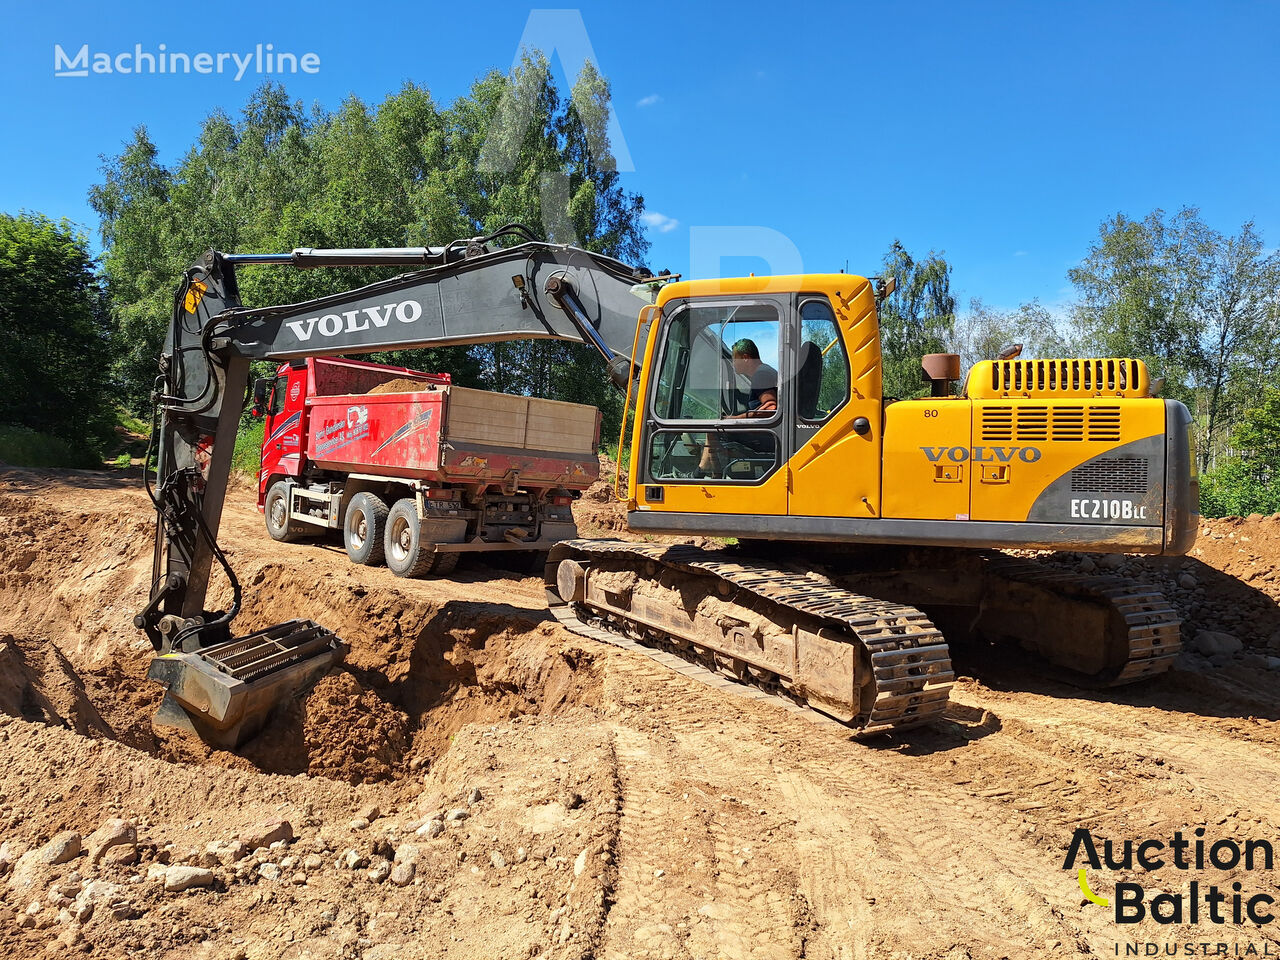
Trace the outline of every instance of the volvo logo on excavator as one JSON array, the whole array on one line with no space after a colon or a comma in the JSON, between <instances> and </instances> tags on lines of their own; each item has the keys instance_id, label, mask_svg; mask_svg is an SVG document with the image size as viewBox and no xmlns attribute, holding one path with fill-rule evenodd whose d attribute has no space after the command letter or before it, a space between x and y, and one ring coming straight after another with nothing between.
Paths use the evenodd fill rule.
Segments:
<instances>
[{"instance_id":1,"label":"volvo logo on excavator","mask_svg":"<svg viewBox=\"0 0 1280 960\"><path fill-rule=\"evenodd\" d=\"M933 447L925 446L921 448L930 462L938 462L944 459L958 463L970 460L976 463L1008 463L1016 459L1026 463L1034 463L1042 457L1040 448L1015 446L1011 447L981 446L970 448L958 446L949 447L941 446Z\"/></svg>"},{"instance_id":2,"label":"volvo logo on excavator","mask_svg":"<svg viewBox=\"0 0 1280 960\"><path fill-rule=\"evenodd\" d=\"M421 317L423 310L422 305L415 299L369 307L287 321L286 325L290 328L301 342L309 341L316 330L324 337L335 337L343 332L352 333L372 328L385 328L393 317L401 323L412 323Z\"/></svg>"}]
</instances>

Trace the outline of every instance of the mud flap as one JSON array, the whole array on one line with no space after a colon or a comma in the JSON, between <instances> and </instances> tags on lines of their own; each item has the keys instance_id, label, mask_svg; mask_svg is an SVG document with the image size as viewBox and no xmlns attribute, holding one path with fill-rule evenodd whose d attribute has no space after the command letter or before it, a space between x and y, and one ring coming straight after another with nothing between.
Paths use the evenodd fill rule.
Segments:
<instances>
[{"instance_id":1,"label":"mud flap","mask_svg":"<svg viewBox=\"0 0 1280 960\"><path fill-rule=\"evenodd\" d=\"M167 690L152 726L181 729L195 734L214 747L234 750L259 732L274 707L321 677L345 654L344 645L332 632L308 620L294 620L192 653L169 653L154 658L149 667L148 678L161 684Z\"/></svg>"}]
</instances>

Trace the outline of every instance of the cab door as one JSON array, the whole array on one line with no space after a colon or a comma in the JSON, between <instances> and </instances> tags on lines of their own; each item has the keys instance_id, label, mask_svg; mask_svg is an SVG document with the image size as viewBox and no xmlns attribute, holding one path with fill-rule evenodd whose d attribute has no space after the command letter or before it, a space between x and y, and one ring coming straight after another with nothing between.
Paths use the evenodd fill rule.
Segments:
<instances>
[{"instance_id":1,"label":"cab door","mask_svg":"<svg viewBox=\"0 0 1280 960\"><path fill-rule=\"evenodd\" d=\"M300 471L302 425L306 391L304 387L308 371L303 367L281 367L272 387L265 421L259 477L259 497L261 503L273 476L297 476Z\"/></svg>"},{"instance_id":2,"label":"cab door","mask_svg":"<svg viewBox=\"0 0 1280 960\"><path fill-rule=\"evenodd\" d=\"M786 464L792 439L789 429L793 401L788 388L792 362L787 353L791 297L753 294L739 297L701 297L668 303L657 338L657 360L647 394L641 446L636 455L642 457L636 501L642 511L760 515L785 515L787 508Z\"/></svg>"},{"instance_id":3,"label":"cab door","mask_svg":"<svg viewBox=\"0 0 1280 960\"><path fill-rule=\"evenodd\" d=\"M801 294L796 299L794 330L795 356L791 420L793 451L789 464L789 512L792 516L867 518L878 516L880 485L880 398L878 389L869 391L866 382L873 366L878 374L879 356L869 357L864 349L857 371L850 366L851 346L867 341L867 327L874 322L874 313L849 307L823 293Z\"/></svg>"}]
</instances>

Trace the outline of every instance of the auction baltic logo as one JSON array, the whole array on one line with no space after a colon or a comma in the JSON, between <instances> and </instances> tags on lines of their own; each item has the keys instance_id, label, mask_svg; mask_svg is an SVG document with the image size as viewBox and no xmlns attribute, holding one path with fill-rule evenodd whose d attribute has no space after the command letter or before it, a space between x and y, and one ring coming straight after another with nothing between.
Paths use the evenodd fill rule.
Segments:
<instances>
[{"instance_id":1,"label":"auction baltic logo","mask_svg":"<svg viewBox=\"0 0 1280 960\"><path fill-rule=\"evenodd\" d=\"M130 75L174 75L185 74L214 75L234 75L234 81L240 81L248 72L261 76L304 73L317 74L320 68L320 56L312 51L300 55L285 51L275 51L272 43L259 43L249 52L201 52L193 53L168 51L165 43L159 44L154 52L145 50L139 42L133 49L114 53L99 51L91 52L88 44L83 44L72 57L59 43L54 46L54 76L60 78L115 74Z\"/></svg>"}]
</instances>

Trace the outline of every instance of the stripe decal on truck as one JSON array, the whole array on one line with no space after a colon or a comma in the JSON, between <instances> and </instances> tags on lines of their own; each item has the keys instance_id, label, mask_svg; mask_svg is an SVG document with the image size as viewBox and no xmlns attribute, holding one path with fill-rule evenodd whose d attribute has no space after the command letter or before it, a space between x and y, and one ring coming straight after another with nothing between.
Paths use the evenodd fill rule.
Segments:
<instances>
[{"instance_id":1,"label":"stripe decal on truck","mask_svg":"<svg viewBox=\"0 0 1280 960\"><path fill-rule=\"evenodd\" d=\"M375 456L388 446L429 425L433 419L434 409L432 408L421 413L397 429L378 447L374 450L371 456Z\"/></svg>"},{"instance_id":2,"label":"stripe decal on truck","mask_svg":"<svg viewBox=\"0 0 1280 960\"><path fill-rule=\"evenodd\" d=\"M264 443L269 443L275 440L292 427L297 426L300 421L301 411L294 413L288 418L268 437Z\"/></svg>"}]
</instances>

